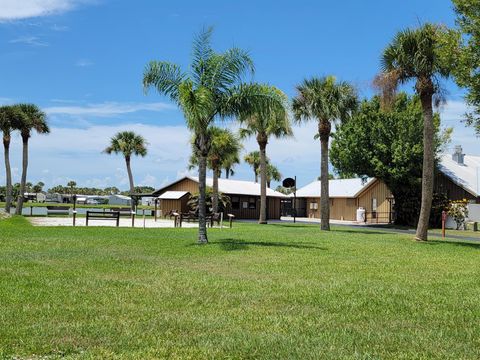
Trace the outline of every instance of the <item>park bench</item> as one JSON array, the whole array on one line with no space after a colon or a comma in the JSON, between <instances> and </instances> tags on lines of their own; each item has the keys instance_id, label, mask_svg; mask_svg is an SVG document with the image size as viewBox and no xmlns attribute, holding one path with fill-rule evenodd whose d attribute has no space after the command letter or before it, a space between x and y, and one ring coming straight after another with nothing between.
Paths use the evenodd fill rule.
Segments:
<instances>
[{"instance_id":1,"label":"park bench","mask_svg":"<svg viewBox=\"0 0 480 360\"><path fill-rule=\"evenodd\" d=\"M120 213L119 211L106 212L98 211L87 211L86 214L86 226L88 226L89 222L90 219L95 220L115 220L116 222L116 226L119 227Z\"/></svg>"},{"instance_id":2,"label":"park bench","mask_svg":"<svg viewBox=\"0 0 480 360\"><path fill-rule=\"evenodd\" d=\"M47 216L50 215L69 215L69 211L70 207L68 206L47 206Z\"/></svg>"},{"instance_id":3,"label":"park bench","mask_svg":"<svg viewBox=\"0 0 480 360\"><path fill-rule=\"evenodd\" d=\"M179 216L179 226L180 228L183 221L189 222L191 221L198 222L198 213L194 212L190 212L186 213L180 213ZM217 214L207 214L206 216L207 226L209 223L210 227L214 227L213 226L216 221L218 226L220 223L220 213L215 213Z\"/></svg>"}]
</instances>

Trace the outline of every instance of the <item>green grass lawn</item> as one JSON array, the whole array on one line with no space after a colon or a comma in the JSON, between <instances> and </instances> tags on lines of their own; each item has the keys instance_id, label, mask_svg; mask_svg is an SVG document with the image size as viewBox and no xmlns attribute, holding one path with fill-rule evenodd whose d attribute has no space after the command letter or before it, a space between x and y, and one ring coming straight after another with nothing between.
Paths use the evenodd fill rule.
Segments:
<instances>
[{"instance_id":1,"label":"green grass lawn","mask_svg":"<svg viewBox=\"0 0 480 360\"><path fill-rule=\"evenodd\" d=\"M446 229L446 236L452 235L468 237L476 237L480 238L480 231L464 230L463 230ZM430 230L431 232L441 234L443 230L439 229L433 229L435 230Z\"/></svg>"},{"instance_id":2,"label":"green grass lawn","mask_svg":"<svg viewBox=\"0 0 480 360\"><path fill-rule=\"evenodd\" d=\"M0 357L31 358L106 358L147 359L151 358L310 359L315 358L338 359L424 359L431 358L480 359L480 248L478 244L445 242L415 243L410 236L363 229L336 228L328 234L320 232L318 226L285 224L261 226L254 224L235 224L235 229L214 229L209 232L211 243L205 246L195 245L196 229L65 228L31 227L23 217L0 220Z\"/></svg>"}]
</instances>

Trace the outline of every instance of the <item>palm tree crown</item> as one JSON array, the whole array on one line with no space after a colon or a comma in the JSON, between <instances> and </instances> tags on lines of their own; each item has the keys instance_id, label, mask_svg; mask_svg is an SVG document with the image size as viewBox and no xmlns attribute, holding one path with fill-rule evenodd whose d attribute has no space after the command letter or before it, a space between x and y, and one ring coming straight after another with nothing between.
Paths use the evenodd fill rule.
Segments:
<instances>
[{"instance_id":1,"label":"palm tree crown","mask_svg":"<svg viewBox=\"0 0 480 360\"><path fill-rule=\"evenodd\" d=\"M125 157L130 157L133 155L145 157L147 153L147 146L148 144L145 139L141 136L132 131L124 131L118 133L113 137L111 139L110 144L104 151L105 153L110 154L112 153L121 154Z\"/></svg>"},{"instance_id":2,"label":"palm tree crown","mask_svg":"<svg viewBox=\"0 0 480 360\"><path fill-rule=\"evenodd\" d=\"M22 138L30 138L33 130L40 134L46 134L50 132L50 130L46 120L46 114L37 106L33 104L19 104L15 106L17 111L23 115L17 117L13 124L15 129L20 131Z\"/></svg>"}]
</instances>

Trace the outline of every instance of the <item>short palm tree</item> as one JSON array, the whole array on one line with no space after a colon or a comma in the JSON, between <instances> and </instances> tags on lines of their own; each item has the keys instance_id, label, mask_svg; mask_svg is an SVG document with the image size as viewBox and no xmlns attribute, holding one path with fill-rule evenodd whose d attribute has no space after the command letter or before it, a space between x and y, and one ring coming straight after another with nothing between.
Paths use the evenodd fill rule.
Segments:
<instances>
[{"instance_id":1,"label":"short palm tree","mask_svg":"<svg viewBox=\"0 0 480 360\"><path fill-rule=\"evenodd\" d=\"M260 178L260 192L261 196L260 207L259 224L267 224L267 199L266 195L267 183L267 161L266 148L270 137L274 137L278 138L292 135L292 131L287 109L287 96L275 87L266 85L261 88L267 96L276 97L278 102L284 106L273 109L258 109L258 112L253 113L239 119L243 127L239 130L242 137L255 136L259 147L259 152L260 162L259 166Z\"/></svg>"},{"instance_id":2,"label":"short palm tree","mask_svg":"<svg viewBox=\"0 0 480 360\"><path fill-rule=\"evenodd\" d=\"M225 172L225 178L227 179L235 174L234 167L239 164L240 164L240 158L238 153L233 155L231 155L224 159L222 163L223 165L223 169Z\"/></svg>"},{"instance_id":3,"label":"short palm tree","mask_svg":"<svg viewBox=\"0 0 480 360\"><path fill-rule=\"evenodd\" d=\"M153 61L148 64L144 72L143 83L145 90L153 87L161 94L170 98L183 112L187 125L191 130L196 140L194 144L199 161L199 226L198 239L199 243L208 243L206 224L206 179L207 159L211 142L209 135L209 129L217 119L237 117L256 110L257 108L274 107L280 106L275 99L265 96L262 91L262 87L256 84L248 84L243 81L244 75L248 73L253 73L253 63L249 55L244 51L238 48L233 48L221 53L215 52L211 46L211 40L212 29L208 29L201 32L194 42L192 63L188 72L184 72L178 65L162 61Z\"/></svg>"},{"instance_id":4,"label":"short palm tree","mask_svg":"<svg viewBox=\"0 0 480 360\"><path fill-rule=\"evenodd\" d=\"M422 241L427 240L427 235L433 195L434 170L435 128L433 118L433 104L434 97L441 89L439 82L441 78L449 78L452 69L449 62L443 61L442 50L443 40L448 31L442 27L427 23L417 29L409 29L398 32L388 47L384 50L381 61L382 71L381 77L383 84L383 88L391 92L395 90L397 86L415 80L415 90L419 96L422 104L424 124L423 134L424 138L423 170L422 175L422 194L420 214L416 234L416 239Z\"/></svg>"},{"instance_id":5,"label":"short palm tree","mask_svg":"<svg viewBox=\"0 0 480 360\"><path fill-rule=\"evenodd\" d=\"M10 160L10 150L11 134L14 129L15 124L19 124L22 120L23 114L18 107L14 106L2 106L0 109L0 130L2 131L3 139L4 153L4 157L6 176L6 195L5 210L8 214L11 208L13 192L11 169Z\"/></svg>"},{"instance_id":6,"label":"short palm tree","mask_svg":"<svg viewBox=\"0 0 480 360\"><path fill-rule=\"evenodd\" d=\"M50 132L46 119L46 115L40 108L33 104L19 104L14 106L16 106L17 110L21 112L22 116L18 118L14 126L15 129L20 131L23 146L22 149L22 170L20 186L20 190L18 195L16 212L17 216L22 214L24 199L24 195L26 188L26 183L28 164L28 143L33 131L35 131L40 134L46 134Z\"/></svg>"},{"instance_id":7,"label":"short palm tree","mask_svg":"<svg viewBox=\"0 0 480 360\"><path fill-rule=\"evenodd\" d=\"M76 182L72 180L67 183L67 187L71 188L70 189L70 194L73 195L75 191L75 189L77 185L77 183Z\"/></svg>"},{"instance_id":8,"label":"short palm tree","mask_svg":"<svg viewBox=\"0 0 480 360\"><path fill-rule=\"evenodd\" d=\"M320 200L321 204L321 230L330 230L329 220L330 216L329 196L328 165L329 158L328 153L332 124L338 120L345 121L355 109L357 105L357 97L354 88L349 84L345 82L337 82L333 76L319 78L315 77L303 81L297 88L297 94L293 100L292 106L295 119L298 121L309 121L313 119L318 122L318 135L321 145L321 196Z\"/></svg>"},{"instance_id":9,"label":"short palm tree","mask_svg":"<svg viewBox=\"0 0 480 360\"><path fill-rule=\"evenodd\" d=\"M122 131L124 132L119 132L111 138L109 146L104 151L105 153L110 154L114 153L123 155L125 160L129 182L130 194L134 194L135 190L134 182L131 167L131 159L132 155L144 157L147 153L147 141L141 136L132 131ZM132 208L133 210L135 205L132 200Z\"/></svg>"},{"instance_id":10,"label":"short palm tree","mask_svg":"<svg viewBox=\"0 0 480 360\"><path fill-rule=\"evenodd\" d=\"M266 179L267 187L270 187L271 185L271 181L273 180L279 182L277 181L281 181L282 175L277 167L269 163L267 165L266 175Z\"/></svg>"},{"instance_id":11,"label":"short palm tree","mask_svg":"<svg viewBox=\"0 0 480 360\"><path fill-rule=\"evenodd\" d=\"M260 152L258 151L253 151L251 152L250 152L244 156L244 161L252 167L254 174L254 179L257 184L258 182L258 178L260 163Z\"/></svg>"},{"instance_id":12,"label":"short palm tree","mask_svg":"<svg viewBox=\"0 0 480 360\"><path fill-rule=\"evenodd\" d=\"M212 197L212 212L217 214L219 207L219 197L218 180L220 176L221 169L225 167L225 162L229 162L231 158L237 157L242 148L242 145L238 136L226 129L213 126L209 128L209 136L211 140L211 144L207 160L208 167L213 170ZM199 158L196 152L196 147L193 145L193 152L190 161L190 167L198 166L199 162ZM196 142L193 138L192 145Z\"/></svg>"}]
</instances>

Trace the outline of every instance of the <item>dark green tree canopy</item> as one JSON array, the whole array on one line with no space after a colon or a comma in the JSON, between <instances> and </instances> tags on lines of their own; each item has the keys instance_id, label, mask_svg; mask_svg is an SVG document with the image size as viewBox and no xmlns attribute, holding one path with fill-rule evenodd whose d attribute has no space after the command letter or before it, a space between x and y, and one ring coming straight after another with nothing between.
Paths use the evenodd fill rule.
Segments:
<instances>
[{"instance_id":1,"label":"dark green tree canopy","mask_svg":"<svg viewBox=\"0 0 480 360\"><path fill-rule=\"evenodd\" d=\"M362 176L375 177L385 182L395 197L397 214L401 223L413 223L416 214L405 213L404 204L411 201L418 201L421 193L421 185L423 150L423 121L421 104L418 96L411 97L402 92L396 98L389 111L382 110L380 97L375 97L371 100L366 100L361 103L359 111L348 121L340 125L333 136L330 155L331 163L339 173L356 174ZM438 153L448 137L449 132L439 134L440 119L437 113L434 118L437 129L436 153Z\"/></svg>"},{"instance_id":2,"label":"dark green tree canopy","mask_svg":"<svg viewBox=\"0 0 480 360\"><path fill-rule=\"evenodd\" d=\"M480 2L477 0L453 0L454 5L457 16L457 23L462 34L459 52L452 52L457 58L454 74L457 82L461 87L468 89L468 93L466 97L467 103L473 107L472 111L467 114L467 124L475 126L476 133L480 135Z\"/></svg>"}]
</instances>

